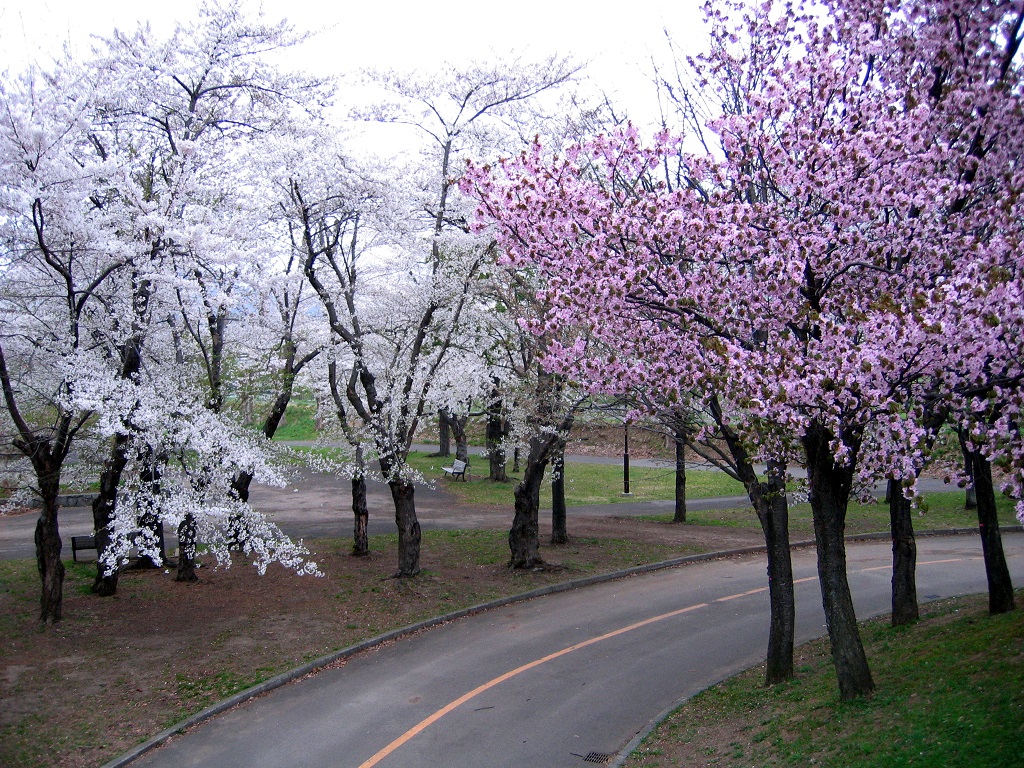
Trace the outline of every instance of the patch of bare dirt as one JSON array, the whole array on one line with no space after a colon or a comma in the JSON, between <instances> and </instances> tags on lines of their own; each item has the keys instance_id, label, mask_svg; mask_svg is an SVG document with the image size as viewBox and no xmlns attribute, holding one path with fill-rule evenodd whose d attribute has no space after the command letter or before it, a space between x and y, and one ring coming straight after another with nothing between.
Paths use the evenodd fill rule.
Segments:
<instances>
[{"instance_id":1,"label":"patch of bare dirt","mask_svg":"<svg viewBox=\"0 0 1024 768\"><path fill-rule=\"evenodd\" d=\"M763 545L764 538L757 530L734 528L723 526L702 526L686 524L681 525L624 517L579 517L571 522L571 532L577 536L592 536L614 538L628 538L634 542L650 544L663 544L683 551L689 549L703 552L724 550Z\"/></svg>"},{"instance_id":2,"label":"patch of bare dirt","mask_svg":"<svg viewBox=\"0 0 1024 768\"><path fill-rule=\"evenodd\" d=\"M619 457L623 454L625 440L624 429L620 427L583 425L574 427L566 449L567 453L579 455L613 457ZM675 456L674 442L666 435L652 430L634 427L629 430L629 451L632 458L673 460Z\"/></svg>"}]
</instances>

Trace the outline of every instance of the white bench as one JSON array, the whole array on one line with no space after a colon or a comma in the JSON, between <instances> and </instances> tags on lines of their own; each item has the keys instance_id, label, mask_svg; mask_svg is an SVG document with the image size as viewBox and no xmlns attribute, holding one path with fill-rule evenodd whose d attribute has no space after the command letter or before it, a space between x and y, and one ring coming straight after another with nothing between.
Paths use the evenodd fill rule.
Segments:
<instances>
[{"instance_id":1,"label":"white bench","mask_svg":"<svg viewBox=\"0 0 1024 768\"><path fill-rule=\"evenodd\" d=\"M442 467L442 469L446 475L450 475L453 479L461 476L465 482L469 467L467 462L456 459L450 467Z\"/></svg>"}]
</instances>

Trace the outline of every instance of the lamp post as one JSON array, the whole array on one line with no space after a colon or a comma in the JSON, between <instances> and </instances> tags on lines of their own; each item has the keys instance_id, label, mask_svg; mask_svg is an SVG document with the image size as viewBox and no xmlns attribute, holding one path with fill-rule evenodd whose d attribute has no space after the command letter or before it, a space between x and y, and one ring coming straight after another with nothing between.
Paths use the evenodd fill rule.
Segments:
<instances>
[{"instance_id":1,"label":"lamp post","mask_svg":"<svg viewBox=\"0 0 1024 768\"><path fill-rule=\"evenodd\" d=\"M628 496L632 495L630 491L630 480L629 473L630 469L629 450L629 424L627 420L624 424L624 442L623 465L623 495Z\"/></svg>"}]
</instances>

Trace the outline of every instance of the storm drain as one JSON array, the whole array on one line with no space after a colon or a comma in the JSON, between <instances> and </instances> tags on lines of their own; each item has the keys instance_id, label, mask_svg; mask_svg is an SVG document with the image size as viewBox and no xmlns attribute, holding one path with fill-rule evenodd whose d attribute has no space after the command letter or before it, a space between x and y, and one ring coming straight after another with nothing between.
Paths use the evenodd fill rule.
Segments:
<instances>
[{"instance_id":1,"label":"storm drain","mask_svg":"<svg viewBox=\"0 0 1024 768\"><path fill-rule=\"evenodd\" d=\"M591 752L584 757L584 762L602 764L609 762L614 756L614 754L598 752Z\"/></svg>"}]
</instances>

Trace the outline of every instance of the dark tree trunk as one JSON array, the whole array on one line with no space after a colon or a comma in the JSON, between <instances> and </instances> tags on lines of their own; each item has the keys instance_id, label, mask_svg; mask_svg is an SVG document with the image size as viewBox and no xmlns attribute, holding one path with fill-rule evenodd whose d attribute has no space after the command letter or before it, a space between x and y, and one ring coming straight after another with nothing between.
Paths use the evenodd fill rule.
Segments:
<instances>
[{"instance_id":1,"label":"dark tree trunk","mask_svg":"<svg viewBox=\"0 0 1024 768\"><path fill-rule=\"evenodd\" d=\"M889 503L893 558L892 583L892 626L898 626L916 622L919 618L919 611L916 586L916 542L913 527L911 501L903 495L901 482L889 479L887 487Z\"/></svg>"},{"instance_id":2,"label":"dark tree trunk","mask_svg":"<svg viewBox=\"0 0 1024 768\"><path fill-rule=\"evenodd\" d=\"M675 430L675 502L673 523L686 523L686 473L685 458L686 432L681 430Z\"/></svg>"},{"instance_id":3,"label":"dark tree trunk","mask_svg":"<svg viewBox=\"0 0 1024 768\"><path fill-rule=\"evenodd\" d=\"M518 446L514 448L513 457L513 462L512 473L519 473L521 470L521 456L519 447Z\"/></svg>"},{"instance_id":4,"label":"dark tree trunk","mask_svg":"<svg viewBox=\"0 0 1024 768\"><path fill-rule=\"evenodd\" d=\"M977 508L981 540L989 591L989 609L991 614L1005 613L1014 609L1015 605L1012 583L1006 561L1001 539L994 488L991 471L991 463L978 451L970 452L974 483L977 494Z\"/></svg>"},{"instance_id":5,"label":"dark tree trunk","mask_svg":"<svg viewBox=\"0 0 1024 768\"><path fill-rule=\"evenodd\" d=\"M251 484L254 478L252 474L245 471L241 471L233 478L231 486L234 494L237 499L244 503L248 502Z\"/></svg>"},{"instance_id":6,"label":"dark tree trunk","mask_svg":"<svg viewBox=\"0 0 1024 768\"><path fill-rule=\"evenodd\" d=\"M136 570L151 570L165 567L169 562L166 554L165 535L163 522L154 516L147 514L139 518L139 527L151 530L151 536L157 541L159 552L158 559L154 559L150 554L140 555L139 560L130 567Z\"/></svg>"},{"instance_id":7,"label":"dark tree trunk","mask_svg":"<svg viewBox=\"0 0 1024 768\"><path fill-rule=\"evenodd\" d=\"M844 534L846 513L852 484L854 458L848 466L837 466L830 448L831 434L820 425L811 423L803 438L807 461L809 495L814 525L818 557L818 571L826 620L841 699L846 701L870 694L875 688L860 635L847 576ZM856 437L848 437L846 443L854 457L860 445Z\"/></svg>"},{"instance_id":8,"label":"dark tree trunk","mask_svg":"<svg viewBox=\"0 0 1024 768\"><path fill-rule=\"evenodd\" d=\"M767 482L755 484L755 493L751 496L766 542L770 606L770 621L765 680L765 685L772 685L792 678L794 673L794 660L795 603L788 521L788 504L785 485L785 467L778 463L770 463Z\"/></svg>"},{"instance_id":9,"label":"dark tree trunk","mask_svg":"<svg viewBox=\"0 0 1024 768\"><path fill-rule=\"evenodd\" d=\"M106 462L100 478L100 486L98 496L92 503L93 523L97 552L97 572L91 591L99 596L113 596L116 592L119 568L117 564L106 563L105 559L112 543L112 523L116 505L117 494L122 474L128 462L128 447L129 439L127 435L117 434L114 439L110 456Z\"/></svg>"},{"instance_id":10,"label":"dark tree trunk","mask_svg":"<svg viewBox=\"0 0 1024 768\"><path fill-rule=\"evenodd\" d=\"M739 480L743 483L761 526L766 544L770 607L770 623L766 662L765 685L772 685L792 678L794 673L795 601L788 521L788 502L785 485L786 466L779 462L769 462L767 479L764 483L758 480L749 456L738 435L725 424L717 399L711 401L713 415L722 433L731 454Z\"/></svg>"},{"instance_id":11,"label":"dark tree trunk","mask_svg":"<svg viewBox=\"0 0 1024 768\"><path fill-rule=\"evenodd\" d=\"M149 501L149 508L140 512L138 519L139 529L151 532L151 538L157 542L159 550L159 562L148 555L141 556L137 568L163 568L169 564L166 552L164 524L160 519L155 506L155 501ZM151 496L155 500L159 494L160 488L161 466L164 460L157 460L154 453L150 451L140 459L143 465L140 475L141 484L148 486Z\"/></svg>"},{"instance_id":12,"label":"dark tree trunk","mask_svg":"<svg viewBox=\"0 0 1024 768\"><path fill-rule=\"evenodd\" d=\"M468 416L457 417L450 414L446 414L447 422L455 439L456 447L455 459L461 461L468 462L468 442L466 428L468 421Z\"/></svg>"},{"instance_id":13,"label":"dark tree trunk","mask_svg":"<svg viewBox=\"0 0 1024 768\"><path fill-rule=\"evenodd\" d=\"M277 430L281 425L292 395L294 377L286 373L288 377L284 389L277 396L263 423L262 432L267 439L272 439ZM252 473L241 471L232 479L232 490L238 500L244 503L248 502L251 484L254 479ZM233 545L237 544L236 537L232 536Z\"/></svg>"},{"instance_id":14,"label":"dark tree trunk","mask_svg":"<svg viewBox=\"0 0 1024 768\"><path fill-rule=\"evenodd\" d=\"M436 456L443 457L448 457L451 455L450 446L450 429L448 419L444 410L438 412L439 434L439 450Z\"/></svg>"},{"instance_id":15,"label":"dark tree trunk","mask_svg":"<svg viewBox=\"0 0 1024 768\"><path fill-rule=\"evenodd\" d=\"M486 413L486 443L489 462L489 472L488 479L493 482L507 482L508 478L505 467L506 463L506 455L500 444L505 436L505 420L503 416L503 404L498 390L495 386L491 391Z\"/></svg>"},{"instance_id":16,"label":"dark tree trunk","mask_svg":"<svg viewBox=\"0 0 1024 768\"><path fill-rule=\"evenodd\" d=\"M552 524L551 545L563 545L568 543L567 524L567 511L565 497L564 470L565 466L564 457L565 442L560 440L553 452L551 463L552 467Z\"/></svg>"},{"instance_id":17,"label":"dark tree trunk","mask_svg":"<svg viewBox=\"0 0 1024 768\"><path fill-rule=\"evenodd\" d=\"M388 482L395 506L396 523L398 530L398 569L395 574L395 578L407 578L416 576L420 571L419 562L421 533L421 529L417 519L414 496L415 486L410 482L398 479Z\"/></svg>"},{"instance_id":18,"label":"dark tree trunk","mask_svg":"<svg viewBox=\"0 0 1024 768\"><path fill-rule=\"evenodd\" d=\"M58 516L59 470L54 471L52 465L49 471L44 475L37 472L41 495L41 511L35 529L35 539L37 562L42 584L40 608L40 622L47 625L59 622L62 616L62 593L65 570L61 558L62 543L59 531Z\"/></svg>"},{"instance_id":19,"label":"dark tree trunk","mask_svg":"<svg viewBox=\"0 0 1024 768\"><path fill-rule=\"evenodd\" d=\"M196 560L197 530L196 521L193 515L189 512L178 526L179 555L175 582L195 582L199 580L196 572Z\"/></svg>"},{"instance_id":20,"label":"dark tree trunk","mask_svg":"<svg viewBox=\"0 0 1024 768\"><path fill-rule=\"evenodd\" d=\"M965 510L974 510L978 507L976 488L974 478L974 470L971 455L967 443L966 436L962 430L957 430L957 433L963 457L963 462L964 472L968 480L965 491Z\"/></svg>"},{"instance_id":21,"label":"dark tree trunk","mask_svg":"<svg viewBox=\"0 0 1024 768\"><path fill-rule=\"evenodd\" d=\"M116 594L119 564L105 562L112 542L111 527L116 507L117 494L123 472L128 463L128 447L130 440L129 435L119 434L114 437L110 455L101 474L99 494L92 506L95 538L97 551L97 574L92 587L92 592L103 597ZM132 279L136 286L133 295L133 304L136 314L135 333L121 349L120 379L133 381L141 367L144 339L143 330L152 288L149 280L139 281L139 274L135 272Z\"/></svg>"},{"instance_id":22,"label":"dark tree trunk","mask_svg":"<svg viewBox=\"0 0 1024 768\"><path fill-rule=\"evenodd\" d=\"M351 479L352 497L352 508L354 519L353 546L352 551L352 556L364 556L369 554L368 533L368 517L367 494L365 476L360 473Z\"/></svg>"},{"instance_id":23,"label":"dark tree trunk","mask_svg":"<svg viewBox=\"0 0 1024 768\"><path fill-rule=\"evenodd\" d=\"M515 510L513 524L509 533L510 567L514 569L530 569L542 567L544 562L539 553L539 511L540 489L547 463L547 452L541 448L542 439L534 438L531 442L531 449L523 473L523 478L514 488Z\"/></svg>"}]
</instances>

